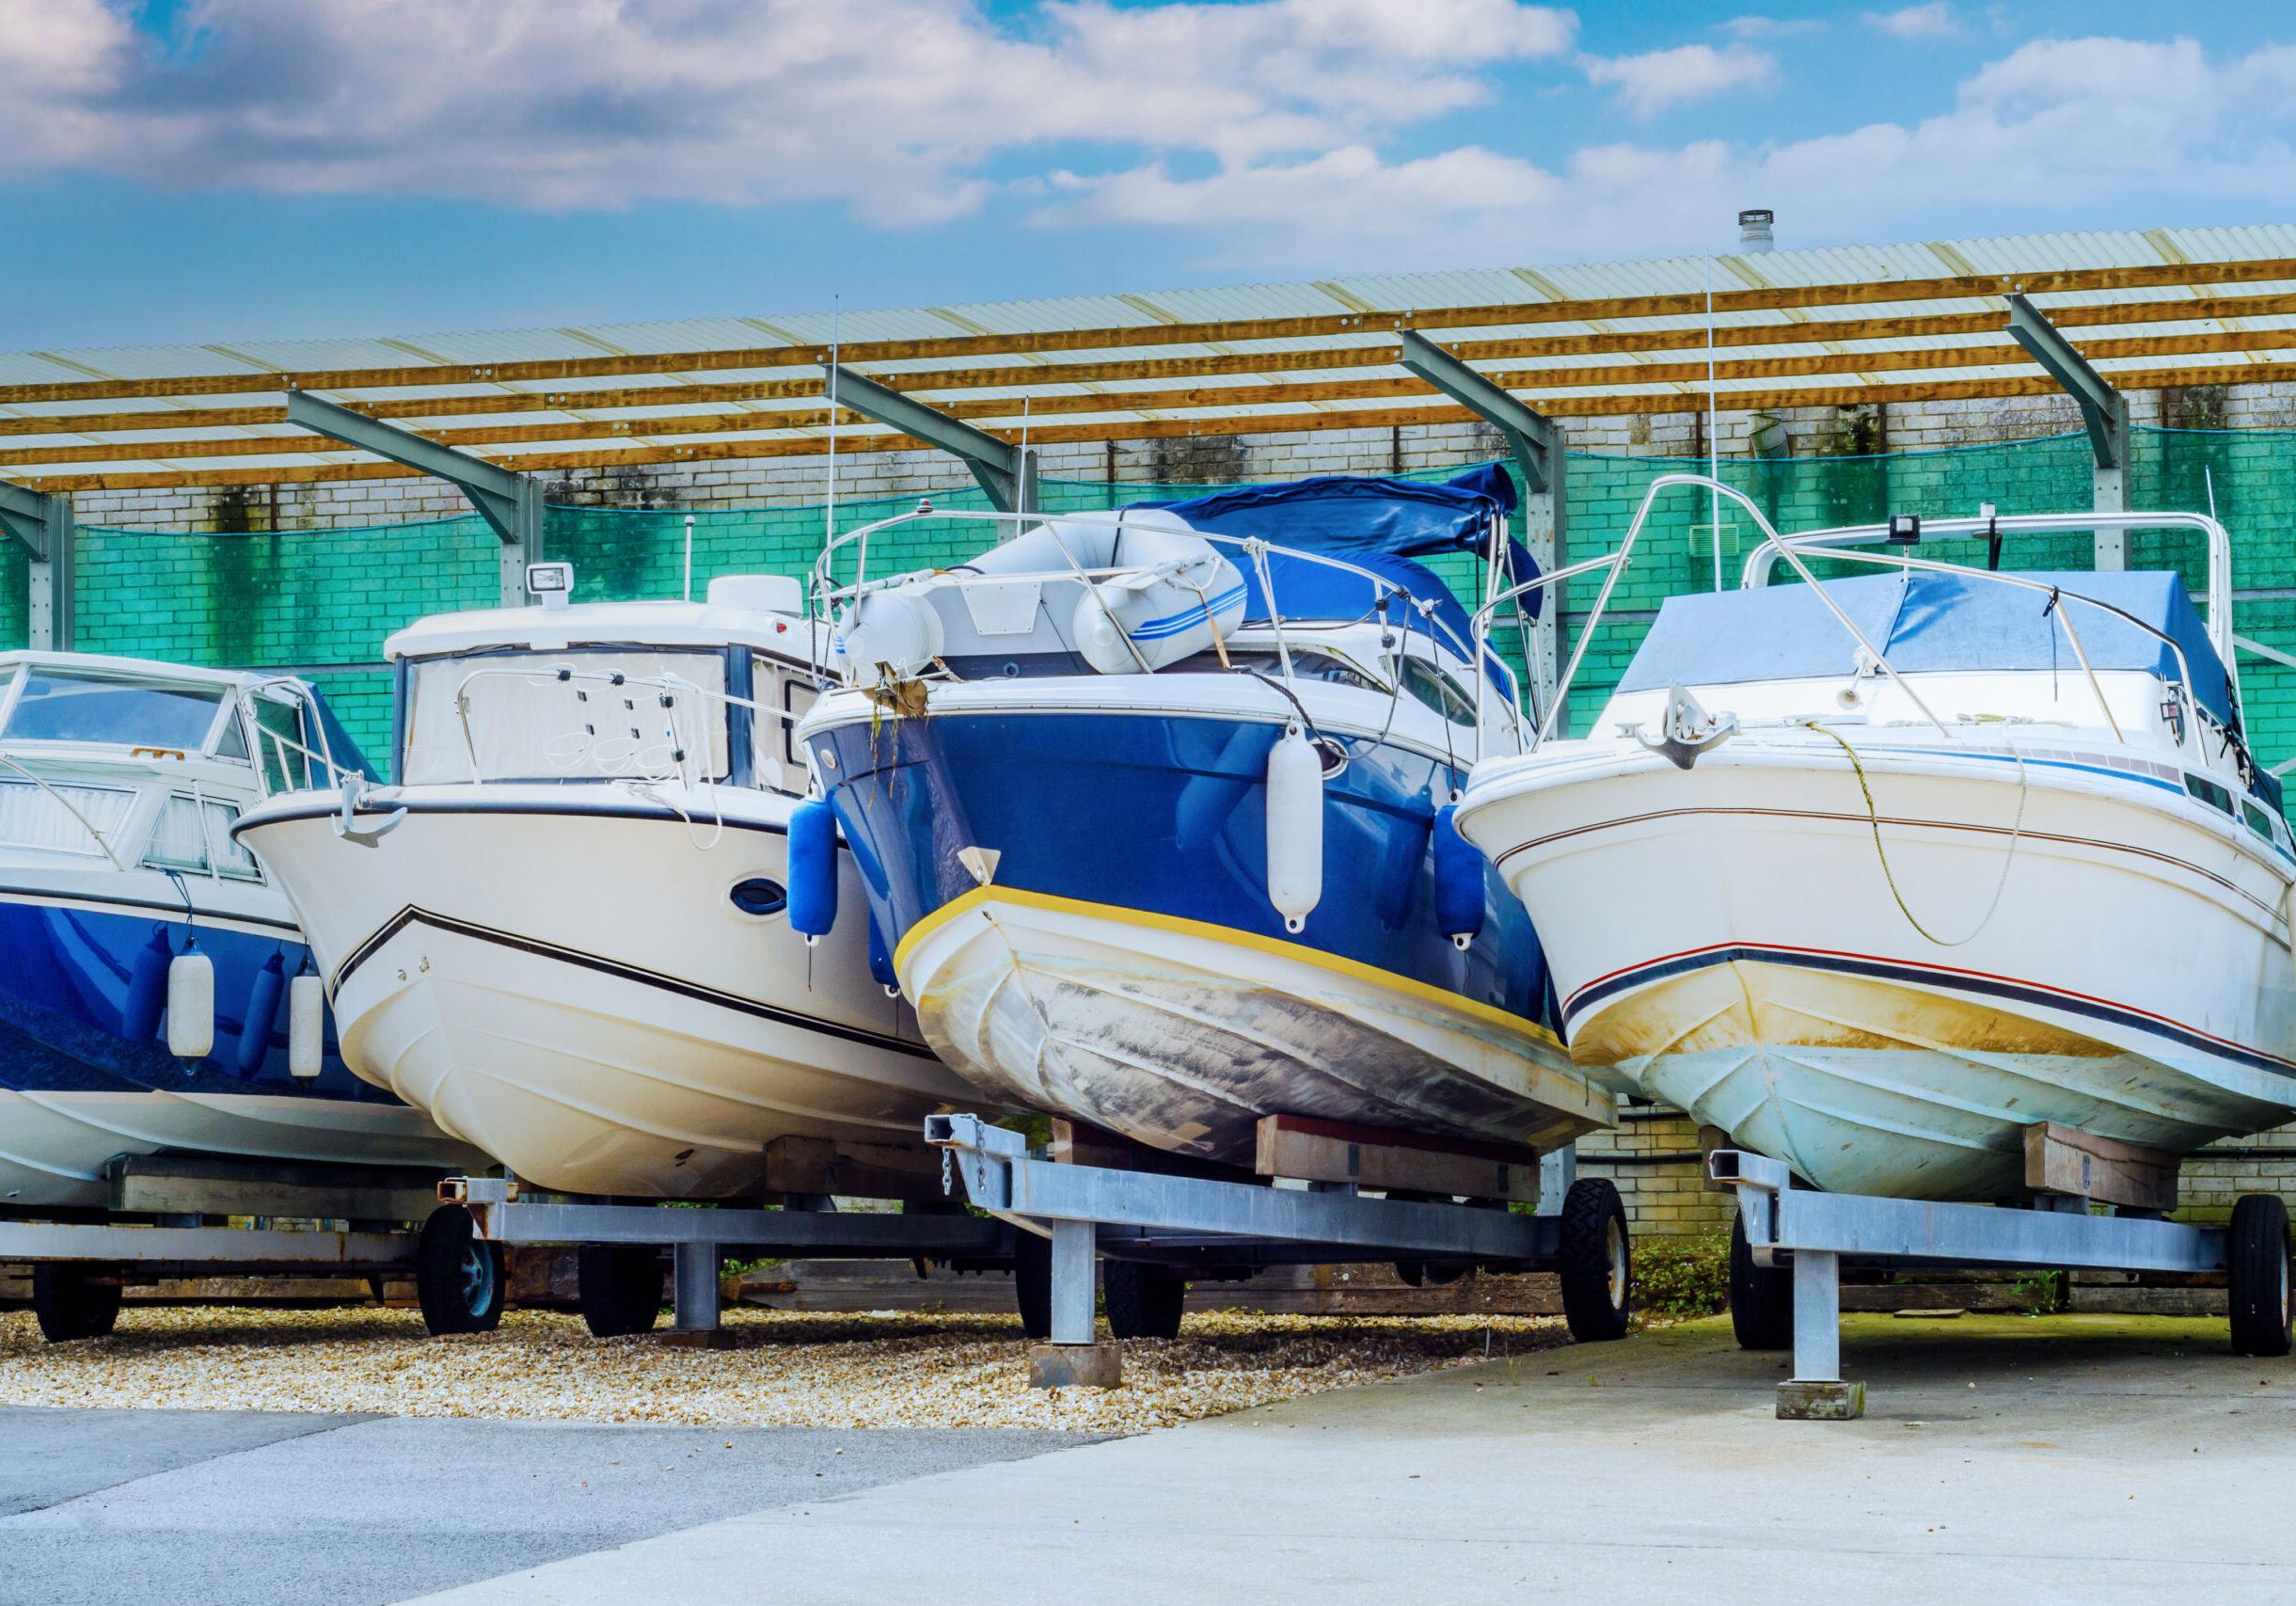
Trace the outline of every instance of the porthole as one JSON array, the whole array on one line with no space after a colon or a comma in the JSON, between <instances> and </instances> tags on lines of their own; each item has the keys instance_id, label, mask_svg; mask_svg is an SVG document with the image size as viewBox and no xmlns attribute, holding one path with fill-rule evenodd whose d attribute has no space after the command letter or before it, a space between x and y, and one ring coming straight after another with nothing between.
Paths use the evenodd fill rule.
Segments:
<instances>
[{"instance_id":1,"label":"porthole","mask_svg":"<svg viewBox=\"0 0 2296 1606\"><path fill-rule=\"evenodd\" d=\"M771 880L759 877L739 881L729 891L729 899L745 915L761 918L780 914L786 909L787 896L784 886Z\"/></svg>"}]
</instances>

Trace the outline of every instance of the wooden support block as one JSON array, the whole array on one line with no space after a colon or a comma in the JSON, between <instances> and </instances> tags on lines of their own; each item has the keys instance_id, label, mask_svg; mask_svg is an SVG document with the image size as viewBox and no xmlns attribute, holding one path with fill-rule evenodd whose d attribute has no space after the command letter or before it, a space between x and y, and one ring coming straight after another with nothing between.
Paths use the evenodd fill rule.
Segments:
<instances>
[{"instance_id":1,"label":"wooden support block","mask_svg":"<svg viewBox=\"0 0 2296 1606\"><path fill-rule=\"evenodd\" d=\"M673 1328L651 1334L656 1343L663 1347L695 1348L712 1350L730 1350L736 1347L735 1335L722 1328Z\"/></svg>"},{"instance_id":2,"label":"wooden support block","mask_svg":"<svg viewBox=\"0 0 2296 1606\"><path fill-rule=\"evenodd\" d=\"M877 1199L938 1200L942 1196L939 1153L922 1144L880 1143L785 1135L766 1145L766 1191Z\"/></svg>"},{"instance_id":3,"label":"wooden support block","mask_svg":"<svg viewBox=\"0 0 2296 1606\"><path fill-rule=\"evenodd\" d=\"M2181 1157L2176 1154L2099 1137L2051 1122L2041 1122L2025 1127L2025 1184L2036 1191L2075 1196L2119 1206L2165 1211L2177 1208Z\"/></svg>"},{"instance_id":4,"label":"wooden support block","mask_svg":"<svg viewBox=\"0 0 2296 1606\"><path fill-rule=\"evenodd\" d=\"M1789 1381L1777 1384L1776 1418L1780 1420L1819 1421L1850 1421L1862 1416L1864 1408L1865 1384L1861 1381Z\"/></svg>"},{"instance_id":5,"label":"wooden support block","mask_svg":"<svg viewBox=\"0 0 2296 1606\"><path fill-rule=\"evenodd\" d=\"M438 1169L252 1161L224 1157L162 1154L119 1156L105 1167L113 1211L174 1215L254 1216L297 1218L420 1222L437 1206Z\"/></svg>"},{"instance_id":6,"label":"wooden support block","mask_svg":"<svg viewBox=\"0 0 2296 1606\"><path fill-rule=\"evenodd\" d=\"M1306 1117L1274 1115L1259 1120L1255 1169L1263 1175L1360 1185L1375 1191L1406 1190L1432 1194L1536 1202L1540 1193L1538 1153L1530 1148L1482 1141L1428 1137Z\"/></svg>"},{"instance_id":7,"label":"wooden support block","mask_svg":"<svg viewBox=\"0 0 2296 1606\"><path fill-rule=\"evenodd\" d=\"M1111 1131L1071 1119L1053 1118L1048 1156L1056 1163L1232 1182L1251 1182L1254 1176L1238 1167L1224 1165L1195 1156L1163 1151Z\"/></svg>"},{"instance_id":8,"label":"wooden support block","mask_svg":"<svg viewBox=\"0 0 2296 1606\"><path fill-rule=\"evenodd\" d=\"M1052 1389L1081 1387L1110 1389L1120 1387L1122 1345L1112 1341L1086 1344L1032 1344L1028 1352L1029 1384L1032 1388Z\"/></svg>"}]
</instances>

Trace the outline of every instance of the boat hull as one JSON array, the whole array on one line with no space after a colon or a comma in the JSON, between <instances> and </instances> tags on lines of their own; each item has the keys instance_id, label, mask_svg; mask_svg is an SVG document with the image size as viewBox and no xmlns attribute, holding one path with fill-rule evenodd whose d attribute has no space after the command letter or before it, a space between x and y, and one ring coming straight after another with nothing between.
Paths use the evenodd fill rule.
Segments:
<instances>
[{"instance_id":1,"label":"boat hull","mask_svg":"<svg viewBox=\"0 0 2296 1606\"><path fill-rule=\"evenodd\" d=\"M1293 936L1266 896L1264 771L1278 724L1190 714L957 711L945 705L925 720L837 719L817 709L805 730L858 857L927 1041L990 1095L1073 1117L1165 1150L1248 1167L1263 1114L1314 1115L1391 1128L1554 1146L1608 1120L1608 1097L1577 1074L1542 1017L1549 997L1538 949L1519 907L1492 881L1483 930L1464 952L1435 928L1430 843L1440 761L1364 739L1325 790L1323 899ZM963 861L968 847L998 855L987 885Z\"/></svg>"},{"instance_id":2,"label":"boat hull","mask_svg":"<svg viewBox=\"0 0 2296 1606\"><path fill-rule=\"evenodd\" d=\"M302 1084L288 1074L284 993L257 983L267 967L292 978L308 954L293 926L204 910L189 924L180 907L145 906L120 893L119 876L15 867L0 901L0 1208L102 1207L110 1201L104 1165L115 1157L170 1152L285 1161L459 1166L483 1157L438 1131L420 1112L355 1080L330 1047L320 1077ZM165 1051L157 1019L135 1020L132 995L139 968L163 978L168 958L195 942L215 967L215 1053L198 1062L182 1061ZM239 1048L248 1014L267 994L274 1010L244 1068Z\"/></svg>"},{"instance_id":3,"label":"boat hull","mask_svg":"<svg viewBox=\"0 0 2296 1606\"><path fill-rule=\"evenodd\" d=\"M766 1146L782 1137L829 1137L852 1158L924 1175L937 1169L922 1144L922 1118L969 1092L926 1046L906 1006L870 979L865 920L847 921L815 949L778 914L752 916L733 904L730 889L752 879L785 884L786 801L753 792L684 801L702 817L686 820L657 803L544 791L406 788L407 817L371 849L338 839L316 802L303 799L252 813L240 829L294 898L333 993L351 1065L539 1185L578 1193L661 1198L736 1198L768 1186ZM862 891L848 863L844 895L858 910Z\"/></svg>"},{"instance_id":4,"label":"boat hull","mask_svg":"<svg viewBox=\"0 0 2296 1606\"><path fill-rule=\"evenodd\" d=\"M1938 1199L1995 1199L2021 1191L2023 1129L2039 1121L2173 1152L2285 1122L2296 1102L2286 858L2188 800L2173 767L2065 748L2020 764L2003 744L1942 754L1862 737L1859 750L1874 812L1847 758L1827 738L1737 738L1685 771L1615 743L1589 743L1487 767L1462 802L1461 830L1498 864L1546 937L1575 1059L1791 1166L1811 1184L1832 1190Z\"/></svg>"}]
</instances>

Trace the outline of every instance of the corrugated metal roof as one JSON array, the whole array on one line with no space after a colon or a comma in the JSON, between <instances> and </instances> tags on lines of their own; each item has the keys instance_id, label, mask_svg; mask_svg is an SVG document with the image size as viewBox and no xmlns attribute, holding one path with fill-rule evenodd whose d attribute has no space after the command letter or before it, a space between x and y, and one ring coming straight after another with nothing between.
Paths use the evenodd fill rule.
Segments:
<instances>
[{"instance_id":1,"label":"corrugated metal roof","mask_svg":"<svg viewBox=\"0 0 2296 1606\"><path fill-rule=\"evenodd\" d=\"M498 461L583 453L712 451L762 441L813 448L824 406L812 352L836 334L847 349L989 337L997 348L894 357L862 351L855 367L1010 435L1027 399L1036 431L1328 416L1449 406L1395 380L1393 321L1366 315L1667 296L1693 298L1686 308L1552 322L1525 312L1481 328L1442 322L1440 337L1544 406L1607 398L1693 399L1705 391L1702 294L1766 291L2221 262L2296 262L2296 224L2229 229L2067 233L1343 278L934 307L687 319L645 324L0 354L0 475L48 481L208 470L243 477L267 468L375 461L278 422L279 374L342 377L329 393L453 443L459 430L574 436L462 444ZM1933 294L1898 300L1846 296L1837 305L1718 309L1718 331L1778 331L1772 342L1718 346L1716 391L1728 398L1932 385L2030 385L2039 371L2007 347L1997 295ZM2063 288L2039 296L2106 374L2174 372L2236 378L2296 350L2296 265L2285 280ZM1305 320L1293 332L1224 328L1216 339L1073 349L1013 349L1021 336ZM508 378L483 372L501 365L573 363L591 371ZM2202 317L2178 317L2181 303L2229 300ZM1863 326L1797 341L1803 324ZM2078 308L2116 307L2111 323L2081 322ZM716 354L681 374L670 354ZM846 426L842 438L858 447L877 426ZM2194 349L2129 351L2167 337ZM134 427L154 413L174 415L166 430ZM37 387L71 387L55 397L14 393ZM1733 371L1758 358L1766 374Z\"/></svg>"}]
</instances>

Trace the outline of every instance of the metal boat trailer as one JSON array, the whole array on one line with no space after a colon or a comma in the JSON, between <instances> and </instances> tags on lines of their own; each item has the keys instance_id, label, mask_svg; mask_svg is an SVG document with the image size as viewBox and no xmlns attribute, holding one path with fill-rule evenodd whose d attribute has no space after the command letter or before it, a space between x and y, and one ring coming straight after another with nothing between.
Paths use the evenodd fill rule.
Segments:
<instances>
[{"instance_id":1,"label":"metal boat trailer","mask_svg":"<svg viewBox=\"0 0 2296 1606\"><path fill-rule=\"evenodd\" d=\"M1046 1338L1030 1353L1030 1383L1037 1387L1115 1387L1120 1383L1120 1345L1095 1342L1096 1260L1105 1261L1107 1314L1116 1336L1176 1336L1189 1276L1236 1278L1262 1266L1374 1260L1560 1273L1567 1320L1580 1341L1616 1339L1626 1331L1632 1274L1624 1216L1615 1186L1604 1180L1573 1181L1570 1150L1543 1157L1540 1214L1516 1214L1499 1198L1465 1203L1435 1200L1362 1197L1362 1182L1309 1180L1305 1189L1062 1162L1031 1153L1023 1137L968 1113L926 1117L925 1136L955 1167L970 1202L1022 1232L1021 1244L1049 1244ZM1335 1144L1336 1170L1368 1173L1377 1155L1341 1137ZM1263 1146L1283 1118L1262 1123Z\"/></svg>"},{"instance_id":2,"label":"metal boat trailer","mask_svg":"<svg viewBox=\"0 0 2296 1606\"><path fill-rule=\"evenodd\" d=\"M236 1275L405 1277L416 1262L417 1241L414 1233L329 1230L272 1230L169 1224L0 1220L0 1263L30 1263L33 1267L33 1307L44 1338L53 1343L104 1336L113 1330L131 1267L143 1280L207 1277L225 1271Z\"/></svg>"},{"instance_id":3,"label":"metal boat trailer","mask_svg":"<svg viewBox=\"0 0 2296 1606\"><path fill-rule=\"evenodd\" d=\"M419 1263L419 1236L399 1224L421 1219L436 1188L436 1169L256 1160L226 1156L165 1154L117 1156L103 1167L106 1205L24 1207L0 1219L0 1263L31 1263L34 1310L43 1335L51 1343L103 1336L114 1329L124 1287L139 1281L216 1275L405 1278ZM234 1216L346 1222L346 1229L241 1228L211 1223Z\"/></svg>"},{"instance_id":4,"label":"metal boat trailer","mask_svg":"<svg viewBox=\"0 0 2296 1606\"><path fill-rule=\"evenodd\" d=\"M1864 1410L1865 1384L1840 1377L1839 1290L1843 1268L2076 1268L2228 1274L2234 1352L2275 1356L2290 1353L2290 1270L2288 1209L2276 1195L2248 1195L2238 1201L2229 1228L2198 1227L2164 1220L2154 1208L2093 1216L2087 1194L2041 1192L2031 1209L1824 1193L1794 1185L1786 1164L1752 1153L1718 1148L1708 1156L1708 1179L1736 1190L1738 1214L1733 1247L1732 1315L1742 1348L1793 1351L1793 1376L1778 1386L1777 1415L1780 1419L1844 1421Z\"/></svg>"},{"instance_id":5,"label":"metal boat trailer","mask_svg":"<svg viewBox=\"0 0 2296 1606\"><path fill-rule=\"evenodd\" d=\"M437 1247L418 1273L418 1292L433 1332L472 1330L493 1322L467 1316L457 1302L467 1279L483 1276L487 1259L499 1265L503 1245L578 1245L580 1312L594 1337L630 1336L653 1330L662 1303L661 1250L672 1256L673 1325L663 1341L704 1347L727 1346L731 1337L720 1326L719 1270L726 1255L942 1261L963 1270L1007 1270L1015 1260L1014 1229L1001 1221L962 1213L899 1215L836 1211L826 1195L788 1195L782 1210L558 1201L531 1199L515 1178L460 1177L439 1184L440 1205L422 1231Z\"/></svg>"}]
</instances>

